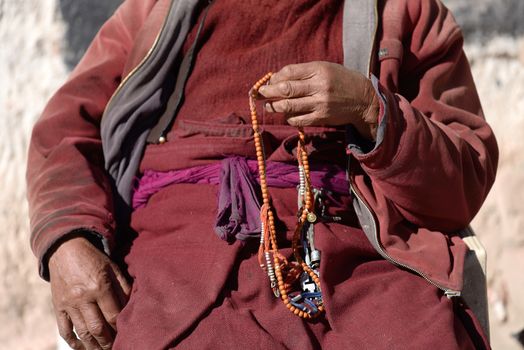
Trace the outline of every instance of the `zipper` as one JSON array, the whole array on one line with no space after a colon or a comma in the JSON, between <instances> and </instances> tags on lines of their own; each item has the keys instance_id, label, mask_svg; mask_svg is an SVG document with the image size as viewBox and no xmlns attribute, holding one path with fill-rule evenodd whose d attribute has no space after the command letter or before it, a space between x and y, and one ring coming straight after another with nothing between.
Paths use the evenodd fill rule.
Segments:
<instances>
[{"instance_id":1,"label":"zipper","mask_svg":"<svg viewBox=\"0 0 524 350\"><path fill-rule=\"evenodd\" d=\"M170 14L173 6L174 1L172 0L169 7L166 17L164 19L162 26L157 35L151 47L146 54L138 64L126 75L113 94L109 100L103 113L102 118L103 119L110 108L110 106L114 99L119 93L122 89L124 85L128 82L131 77L135 75L137 71L141 69L150 57L157 46L161 35L164 31Z\"/></svg>"},{"instance_id":2,"label":"zipper","mask_svg":"<svg viewBox=\"0 0 524 350\"><path fill-rule=\"evenodd\" d=\"M364 208L369 214L372 219L373 239L374 239L375 247L381 256L390 262L394 264L402 267L414 272L423 278L431 284L443 291L448 298L457 297L461 295L461 291L453 290L445 287L429 278L426 274L417 269L405 264L398 261L389 255L383 248L379 240L378 235L377 225L375 217L368 205L363 199L361 195L357 191L356 187L351 180L350 176L348 176L350 186L350 190L352 194L354 194L358 201L363 204Z\"/></svg>"},{"instance_id":3,"label":"zipper","mask_svg":"<svg viewBox=\"0 0 524 350\"><path fill-rule=\"evenodd\" d=\"M388 261L396 265L407 269L417 274L436 287L443 291L445 295L449 298L461 296L461 291L449 289L434 281L425 274L417 269L396 260L387 253L382 246L378 237L378 233L377 224L374 213L371 210L369 206L363 199L359 193L351 178L349 163L350 156L348 153L348 160L347 179L349 183L350 191L357 199L361 203L372 219L373 238L375 248L382 257ZM376 36L378 28L378 5L376 0L374 3L374 11L375 15L374 20L374 34L373 32L374 43L371 49L371 53L369 56L368 67L368 76L371 76L376 43Z\"/></svg>"}]
</instances>

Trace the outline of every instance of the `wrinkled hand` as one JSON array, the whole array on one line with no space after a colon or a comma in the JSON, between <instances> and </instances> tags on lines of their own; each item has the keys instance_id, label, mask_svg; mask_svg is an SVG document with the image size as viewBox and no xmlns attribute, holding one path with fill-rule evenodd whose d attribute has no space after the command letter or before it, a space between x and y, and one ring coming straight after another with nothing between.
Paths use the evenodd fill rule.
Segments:
<instances>
[{"instance_id":1,"label":"wrinkled hand","mask_svg":"<svg viewBox=\"0 0 524 350\"><path fill-rule=\"evenodd\" d=\"M370 139L375 139L377 122L379 110L379 102L370 80L358 72L350 70L339 64L318 61L285 66L272 76L268 85L262 86L259 90L260 95L270 101L265 104L266 112L280 112L286 114L289 125L298 126L336 126L348 124L353 124L361 135Z\"/></svg>"},{"instance_id":2,"label":"wrinkled hand","mask_svg":"<svg viewBox=\"0 0 524 350\"><path fill-rule=\"evenodd\" d=\"M84 238L76 237L63 242L52 254L49 260L49 267L52 296L59 332L72 349L111 349L116 331L116 320L117 316L126 302L130 289L128 283L116 265L105 255ZM80 340L76 336L73 330L73 325L76 332Z\"/></svg>"}]
</instances>

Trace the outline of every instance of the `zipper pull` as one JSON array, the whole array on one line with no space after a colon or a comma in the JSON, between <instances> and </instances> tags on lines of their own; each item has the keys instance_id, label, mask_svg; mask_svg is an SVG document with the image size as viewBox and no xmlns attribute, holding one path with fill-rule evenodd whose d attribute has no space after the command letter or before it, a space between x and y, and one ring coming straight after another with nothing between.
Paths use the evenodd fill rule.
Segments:
<instances>
[{"instance_id":1,"label":"zipper pull","mask_svg":"<svg viewBox=\"0 0 524 350\"><path fill-rule=\"evenodd\" d=\"M444 293L447 298L450 299L454 297L460 297L461 295L461 291L447 290L446 289Z\"/></svg>"}]
</instances>

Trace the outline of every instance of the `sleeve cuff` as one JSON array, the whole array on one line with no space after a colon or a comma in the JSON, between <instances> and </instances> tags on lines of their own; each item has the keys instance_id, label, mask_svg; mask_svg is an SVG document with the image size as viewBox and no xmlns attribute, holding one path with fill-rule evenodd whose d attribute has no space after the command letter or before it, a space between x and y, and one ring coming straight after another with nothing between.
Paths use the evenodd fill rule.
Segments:
<instances>
[{"instance_id":1,"label":"sleeve cuff","mask_svg":"<svg viewBox=\"0 0 524 350\"><path fill-rule=\"evenodd\" d=\"M109 256L111 252L110 251L108 239L101 234L97 232L90 229L84 228L80 228L71 231L63 235L57 239L53 241L39 260L39 273L42 278L47 281L50 280L48 263L49 259L52 254L58 247L63 242L75 237L82 237L86 238L89 242Z\"/></svg>"},{"instance_id":2,"label":"sleeve cuff","mask_svg":"<svg viewBox=\"0 0 524 350\"><path fill-rule=\"evenodd\" d=\"M364 156L374 152L374 151L378 149L383 142L388 118L387 112L387 102L383 93L381 92L378 78L373 75L371 77L371 81L379 101L379 111L377 132L375 141L371 141L361 136L355 128L350 124L346 129L346 137L348 141L347 150L350 153L356 156Z\"/></svg>"}]
</instances>

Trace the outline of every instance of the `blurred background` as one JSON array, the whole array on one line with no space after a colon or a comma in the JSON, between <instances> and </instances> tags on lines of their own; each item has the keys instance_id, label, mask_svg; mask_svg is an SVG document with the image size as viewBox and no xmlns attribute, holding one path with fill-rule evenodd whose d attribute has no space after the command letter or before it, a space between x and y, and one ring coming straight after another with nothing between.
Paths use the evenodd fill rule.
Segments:
<instances>
[{"instance_id":1,"label":"blurred background","mask_svg":"<svg viewBox=\"0 0 524 350\"><path fill-rule=\"evenodd\" d=\"M32 125L41 112L47 100L66 78L103 22L119 4L121 0L0 0L0 227L3 238L0 247L0 349L21 349L56 350L57 333L51 307L49 287L38 277L36 262L30 250L24 183L26 150ZM444 0L463 28L466 40L465 49L469 59L486 116L497 134L501 153L497 181L487 201L472 224L488 251L488 277L492 341L493 349L515 350L522 349L514 336L524 328L524 195L524 27L524 0Z\"/></svg>"}]
</instances>

